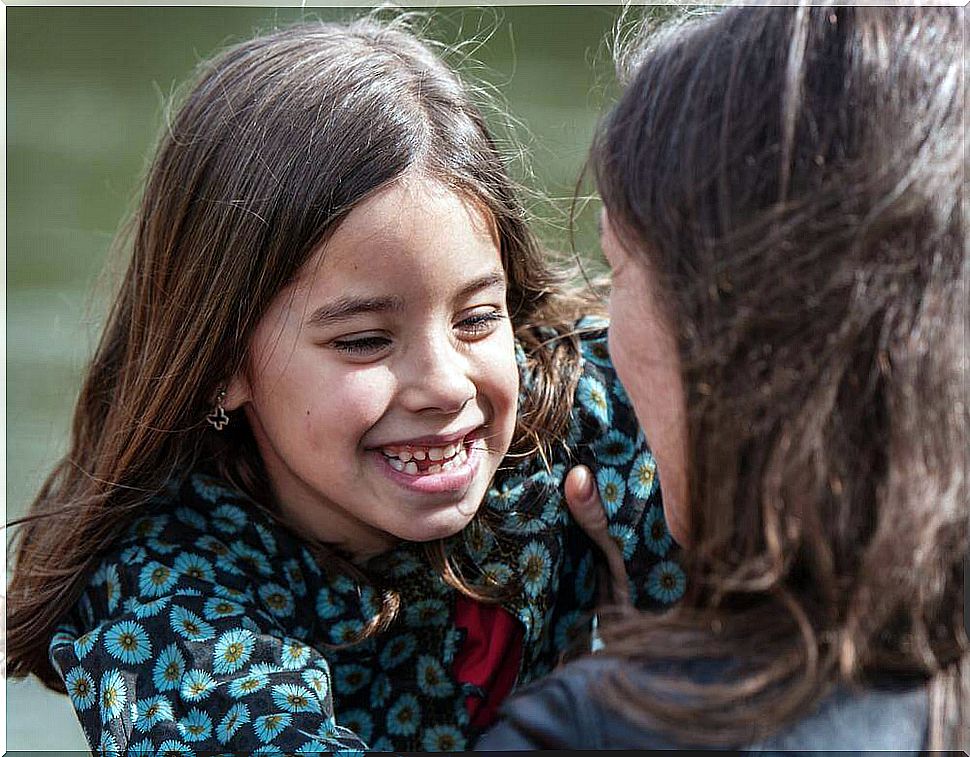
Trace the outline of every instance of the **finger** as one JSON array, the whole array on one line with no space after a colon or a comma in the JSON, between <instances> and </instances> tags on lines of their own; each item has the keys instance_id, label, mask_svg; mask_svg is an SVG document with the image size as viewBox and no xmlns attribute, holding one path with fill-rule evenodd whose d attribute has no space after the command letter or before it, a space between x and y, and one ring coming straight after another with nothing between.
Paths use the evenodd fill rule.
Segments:
<instances>
[{"instance_id":1,"label":"finger","mask_svg":"<svg viewBox=\"0 0 970 757\"><path fill-rule=\"evenodd\" d=\"M604 509L591 472L586 466L575 466L567 475L565 482L565 493L567 505L573 517L594 543L603 553L609 573L609 594L616 604L630 604L630 596L627 575L620 547L609 534L607 517Z\"/></svg>"}]
</instances>

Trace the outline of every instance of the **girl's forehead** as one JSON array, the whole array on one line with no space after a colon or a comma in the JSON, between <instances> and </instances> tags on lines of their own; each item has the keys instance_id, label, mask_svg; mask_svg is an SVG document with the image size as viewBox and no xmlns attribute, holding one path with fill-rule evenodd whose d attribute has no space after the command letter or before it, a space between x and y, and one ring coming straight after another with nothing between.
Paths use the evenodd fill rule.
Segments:
<instances>
[{"instance_id":1,"label":"girl's forehead","mask_svg":"<svg viewBox=\"0 0 970 757\"><path fill-rule=\"evenodd\" d=\"M348 287L370 290L387 289L420 291L430 286L440 289L450 284L459 289L466 281L497 274L504 277L503 263L490 219L476 204L435 181L424 178L400 179L357 206L307 261L297 278L297 286L310 292L331 291Z\"/></svg>"}]
</instances>

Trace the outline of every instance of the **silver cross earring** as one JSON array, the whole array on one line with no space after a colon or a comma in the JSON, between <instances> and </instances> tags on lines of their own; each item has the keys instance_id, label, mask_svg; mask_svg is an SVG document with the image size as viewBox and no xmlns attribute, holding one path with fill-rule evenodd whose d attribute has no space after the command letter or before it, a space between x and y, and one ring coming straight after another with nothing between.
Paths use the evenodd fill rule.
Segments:
<instances>
[{"instance_id":1,"label":"silver cross earring","mask_svg":"<svg viewBox=\"0 0 970 757\"><path fill-rule=\"evenodd\" d=\"M219 389L215 402L215 406L212 412L206 416L206 421L214 427L217 431L221 431L228 424L230 419L225 410L223 403L226 397L227 392L224 387Z\"/></svg>"}]
</instances>

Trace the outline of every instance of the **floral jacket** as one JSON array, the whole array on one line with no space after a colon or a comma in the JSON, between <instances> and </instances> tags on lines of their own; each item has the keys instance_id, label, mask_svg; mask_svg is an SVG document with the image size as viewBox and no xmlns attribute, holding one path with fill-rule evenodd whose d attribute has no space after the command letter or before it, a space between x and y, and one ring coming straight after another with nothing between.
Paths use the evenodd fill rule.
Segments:
<instances>
[{"instance_id":1,"label":"floral jacket","mask_svg":"<svg viewBox=\"0 0 970 757\"><path fill-rule=\"evenodd\" d=\"M568 514L563 497L563 478L571 466L582 461L594 470L613 536L622 546L636 603L642 608L663 607L682 595L685 577L674 558L675 547L664 523L653 460L609 360L605 328L583 336L584 370L578 386L569 438L545 464L537 454L502 466L483 505L485 517L449 540L449 548L509 589L497 605L472 601L451 587L432 568L421 545L406 542L367 565L368 580L358 583L314 555L313 548L263 510L216 478L197 472L171 484L102 561L80 601L51 641L50 652L93 750L105 752L196 754L239 751L258 754L352 750L464 750L489 723L507 691L550 672L572 642L588 630L594 602L596 550ZM400 609L390 626L362 642L353 641L377 611L388 588L400 597Z\"/></svg>"}]
</instances>

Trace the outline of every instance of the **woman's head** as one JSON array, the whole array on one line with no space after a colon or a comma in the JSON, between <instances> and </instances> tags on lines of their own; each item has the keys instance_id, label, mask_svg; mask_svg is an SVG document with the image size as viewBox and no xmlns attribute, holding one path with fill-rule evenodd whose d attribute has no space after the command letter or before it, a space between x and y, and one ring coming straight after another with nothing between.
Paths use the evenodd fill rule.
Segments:
<instances>
[{"instance_id":1,"label":"woman's head","mask_svg":"<svg viewBox=\"0 0 970 757\"><path fill-rule=\"evenodd\" d=\"M669 30L640 50L626 91L598 134L593 160L606 211L604 245L620 271L612 304L614 358L646 428L663 421L675 432L671 451L674 485L668 492L667 460L657 458L665 499L689 526L694 606L735 609L769 601L788 606L793 638L806 633L804 666L854 675L902 668L924 675L956 664L968 648L962 628L962 567L968 544L968 483L965 458L970 438L966 334L970 264L966 248L961 15L953 10L804 8L732 8ZM675 377L673 400L651 393L648 376ZM666 336L657 347L642 342L644 324Z\"/></svg>"}]
</instances>

